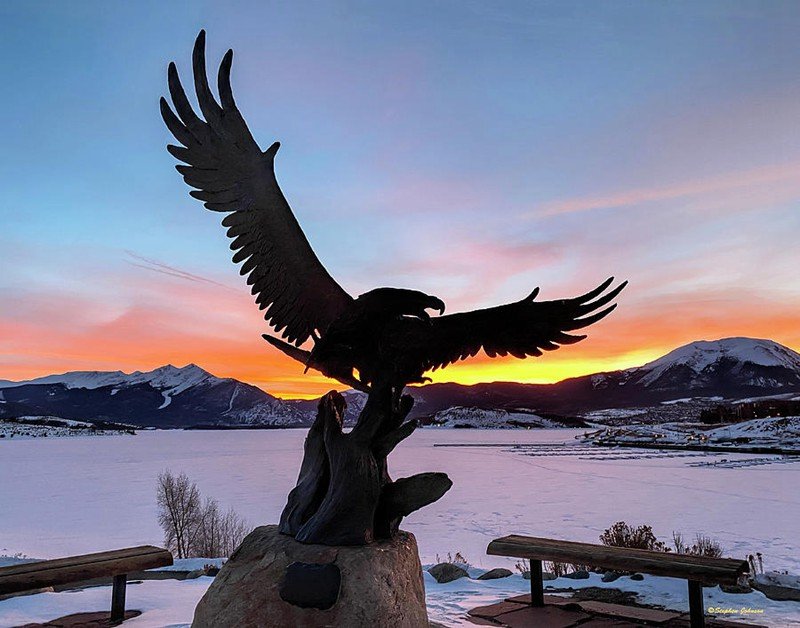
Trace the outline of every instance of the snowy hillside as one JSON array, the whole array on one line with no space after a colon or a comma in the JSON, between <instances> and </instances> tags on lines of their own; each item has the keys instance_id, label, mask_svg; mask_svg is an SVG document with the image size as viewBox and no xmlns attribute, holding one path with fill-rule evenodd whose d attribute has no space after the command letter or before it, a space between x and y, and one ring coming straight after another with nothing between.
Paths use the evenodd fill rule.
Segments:
<instances>
[{"instance_id":1,"label":"snowy hillside","mask_svg":"<svg viewBox=\"0 0 800 628\"><path fill-rule=\"evenodd\" d=\"M583 435L584 441L603 445L631 444L678 446L685 445L751 449L756 448L768 448L785 451L800 452L800 417L772 417L774 418L755 419L734 424L715 427L684 423L663 424L657 425L643 424L609 427Z\"/></svg>"},{"instance_id":2,"label":"snowy hillside","mask_svg":"<svg viewBox=\"0 0 800 628\"><path fill-rule=\"evenodd\" d=\"M176 367L172 365L166 365L147 372L137 371L127 374L121 371L104 372L100 371L77 371L47 376L20 382L0 381L0 388L31 384L35 385L46 384L62 384L68 388L96 389L108 386L132 386L140 384L148 384L153 387L164 391L165 395L175 395L191 387L210 380L220 380L194 364L190 364L184 367Z\"/></svg>"},{"instance_id":3,"label":"snowy hillside","mask_svg":"<svg viewBox=\"0 0 800 628\"><path fill-rule=\"evenodd\" d=\"M354 390L340 391L346 402L346 406L344 424L350 426L355 424L366 402L367 394L363 392ZM316 416L319 399L295 399L293 400L284 400L284 404L306 417L310 426Z\"/></svg>"},{"instance_id":4,"label":"snowy hillside","mask_svg":"<svg viewBox=\"0 0 800 628\"><path fill-rule=\"evenodd\" d=\"M454 407L436 413L430 421L431 425L440 427L467 428L551 428L565 427L563 424L526 412L510 412L502 409L490 410L473 407Z\"/></svg>"},{"instance_id":5,"label":"snowy hillside","mask_svg":"<svg viewBox=\"0 0 800 628\"><path fill-rule=\"evenodd\" d=\"M698 376L702 376L705 371L717 367L724 362L734 363L741 368L748 365L786 369L800 374L800 355L788 348L775 342L767 340L737 337L711 341L698 341L683 346L650 363L628 372L633 374L645 373L638 382L647 386L658 382L661 377L677 367L685 367Z\"/></svg>"},{"instance_id":6,"label":"snowy hillside","mask_svg":"<svg viewBox=\"0 0 800 628\"><path fill-rule=\"evenodd\" d=\"M307 424L309 418L307 414L255 387L230 378L219 378L193 364L182 367L168 365L149 371L121 372L80 371L47 376L27 381L0 383L0 416L19 416L23 414L51 415L74 419L113 420L144 426L175 427L203 424L221 425L298 426Z\"/></svg>"},{"instance_id":7,"label":"snowy hillside","mask_svg":"<svg viewBox=\"0 0 800 628\"><path fill-rule=\"evenodd\" d=\"M709 341L696 341L680 347L645 365L621 371L602 373L571 380L573 399L584 398L589 410L593 399L604 399L606 408L615 408L653 406L669 400L712 399L716 398L731 399L746 397L772 396L800 390L800 354L778 343L768 340L738 337ZM591 395L586 388L587 381L591 388Z\"/></svg>"},{"instance_id":8,"label":"snowy hillside","mask_svg":"<svg viewBox=\"0 0 800 628\"><path fill-rule=\"evenodd\" d=\"M37 438L116 435L125 433L134 435L135 431L128 426L106 423L99 426L89 422L65 419L48 416L25 416L12 419L0 419L0 440L23 440Z\"/></svg>"}]
</instances>

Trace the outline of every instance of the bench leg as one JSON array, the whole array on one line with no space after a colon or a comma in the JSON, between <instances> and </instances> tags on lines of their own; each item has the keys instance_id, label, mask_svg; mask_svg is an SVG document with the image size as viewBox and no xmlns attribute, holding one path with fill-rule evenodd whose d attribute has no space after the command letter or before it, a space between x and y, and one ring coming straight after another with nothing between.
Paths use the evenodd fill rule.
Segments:
<instances>
[{"instance_id":1,"label":"bench leg","mask_svg":"<svg viewBox=\"0 0 800 628\"><path fill-rule=\"evenodd\" d=\"M126 574L113 576L112 595L110 622L114 625L124 622L125 617L125 611L126 589L127 578Z\"/></svg>"},{"instance_id":2,"label":"bench leg","mask_svg":"<svg viewBox=\"0 0 800 628\"><path fill-rule=\"evenodd\" d=\"M543 581L542 574L543 566L541 560L530 559L530 566L531 598L531 605L535 607L544 607L544 602Z\"/></svg>"},{"instance_id":3,"label":"bench leg","mask_svg":"<svg viewBox=\"0 0 800 628\"><path fill-rule=\"evenodd\" d=\"M690 624L691 628L704 628L705 624L705 616L703 594L702 583L690 580L688 582L689 603L690 617Z\"/></svg>"}]
</instances>

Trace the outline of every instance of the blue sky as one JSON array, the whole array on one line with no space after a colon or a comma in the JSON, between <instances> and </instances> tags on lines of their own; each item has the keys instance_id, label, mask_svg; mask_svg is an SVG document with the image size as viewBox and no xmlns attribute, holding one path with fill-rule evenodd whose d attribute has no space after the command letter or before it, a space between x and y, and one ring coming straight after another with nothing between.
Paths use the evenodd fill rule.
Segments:
<instances>
[{"instance_id":1,"label":"blue sky","mask_svg":"<svg viewBox=\"0 0 800 628\"><path fill-rule=\"evenodd\" d=\"M208 32L208 62L215 66L229 46L235 50L233 86L241 110L262 147L280 139L278 179L319 256L345 288L356 294L379 285L402 285L431 291L459 309L518 299L540 284L543 298L558 298L590 287L611 274L632 279L618 312L589 341L536 363L476 362L471 371L451 371L460 382L488 377L538 381L569 372L634 362L695 338L731 335L765 335L800 349L797 233L800 203L800 5L794 2L381 2L136 2L7 2L0 5L0 61L5 89L2 101L0 276L0 377L15 378L74 368L148 368L167 361L194 361L273 389L301 392L291 368L259 343L263 326L233 266L219 219L190 198L163 146L171 140L158 114L158 97L166 93L166 64L172 59L187 78L192 43L200 27Z\"/></svg>"}]
</instances>

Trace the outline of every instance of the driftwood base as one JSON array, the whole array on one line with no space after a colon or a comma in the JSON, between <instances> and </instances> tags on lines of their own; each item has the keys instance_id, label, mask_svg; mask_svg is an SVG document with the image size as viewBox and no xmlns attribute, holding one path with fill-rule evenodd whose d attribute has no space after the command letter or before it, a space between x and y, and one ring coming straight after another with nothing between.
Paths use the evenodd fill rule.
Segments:
<instances>
[{"instance_id":1,"label":"driftwood base","mask_svg":"<svg viewBox=\"0 0 800 628\"><path fill-rule=\"evenodd\" d=\"M412 534L400 531L390 540L359 547L338 547L304 544L280 533L275 525L256 528L244 541L222 568L195 610L193 628L212 628L354 626L390 626L398 628L418 628L428 626L423 578L416 542Z\"/></svg>"},{"instance_id":2,"label":"driftwood base","mask_svg":"<svg viewBox=\"0 0 800 628\"><path fill-rule=\"evenodd\" d=\"M356 425L348 434L342 431L346 402L338 392L331 391L320 400L317 417L306 438L303 461L296 487L291 491L280 521L280 531L305 543L332 545L365 545L377 540L391 538L397 531L403 517L420 508L437 500L451 487L452 483L445 473L425 473L393 481L388 473L387 455L416 428L416 421L405 421L414 401L395 387L374 385Z\"/></svg>"}]
</instances>

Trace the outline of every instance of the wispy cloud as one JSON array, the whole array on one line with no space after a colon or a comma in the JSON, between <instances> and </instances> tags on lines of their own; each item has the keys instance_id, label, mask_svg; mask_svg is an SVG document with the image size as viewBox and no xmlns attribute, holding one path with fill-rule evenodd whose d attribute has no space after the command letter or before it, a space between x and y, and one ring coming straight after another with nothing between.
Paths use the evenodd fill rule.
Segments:
<instances>
[{"instance_id":1,"label":"wispy cloud","mask_svg":"<svg viewBox=\"0 0 800 628\"><path fill-rule=\"evenodd\" d=\"M621 208L688 197L709 195L785 182L794 182L794 192L800 193L800 162L791 162L720 175L715 177L693 180L669 186L659 186L648 188L637 188L605 195L581 197L556 201L544 204L531 215L542 217L601 209Z\"/></svg>"},{"instance_id":2,"label":"wispy cloud","mask_svg":"<svg viewBox=\"0 0 800 628\"><path fill-rule=\"evenodd\" d=\"M125 261L130 265L184 280L212 284L230 290L235 290L229 286L206 277L195 274L153 259L145 257L127 249L125 252L131 259Z\"/></svg>"},{"instance_id":3,"label":"wispy cloud","mask_svg":"<svg viewBox=\"0 0 800 628\"><path fill-rule=\"evenodd\" d=\"M527 242L512 238L503 239L493 235L471 236L453 231L444 242L428 241L422 234L417 240L417 247L398 251L399 256L361 270L361 274L370 278L380 277L383 283L402 285L434 292L448 303L448 308L454 311L490 305L507 283L524 274L539 270L559 262L563 256L563 249L552 242ZM524 289L516 298L523 298L534 286Z\"/></svg>"}]
</instances>

